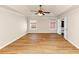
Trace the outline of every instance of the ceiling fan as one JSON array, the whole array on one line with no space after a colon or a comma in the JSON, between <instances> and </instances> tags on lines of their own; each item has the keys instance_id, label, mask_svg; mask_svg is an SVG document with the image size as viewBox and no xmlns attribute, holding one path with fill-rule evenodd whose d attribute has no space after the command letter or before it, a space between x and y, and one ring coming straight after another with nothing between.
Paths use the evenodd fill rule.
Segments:
<instances>
[{"instance_id":1,"label":"ceiling fan","mask_svg":"<svg viewBox=\"0 0 79 59\"><path fill-rule=\"evenodd\" d=\"M39 9L36 11L33 10L33 13L34 11L36 15L42 16L43 15L51 13L47 11L45 11L43 10L42 5L39 5Z\"/></svg>"}]
</instances>

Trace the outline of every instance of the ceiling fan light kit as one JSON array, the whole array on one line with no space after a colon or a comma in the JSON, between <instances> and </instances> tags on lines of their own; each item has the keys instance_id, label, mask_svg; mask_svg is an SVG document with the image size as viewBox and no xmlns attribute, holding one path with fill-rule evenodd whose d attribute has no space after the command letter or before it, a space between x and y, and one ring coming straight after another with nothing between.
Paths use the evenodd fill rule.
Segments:
<instances>
[{"instance_id":1,"label":"ceiling fan light kit","mask_svg":"<svg viewBox=\"0 0 79 59\"><path fill-rule=\"evenodd\" d=\"M43 16L43 14L41 13L36 14L39 16Z\"/></svg>"}]
</instances>

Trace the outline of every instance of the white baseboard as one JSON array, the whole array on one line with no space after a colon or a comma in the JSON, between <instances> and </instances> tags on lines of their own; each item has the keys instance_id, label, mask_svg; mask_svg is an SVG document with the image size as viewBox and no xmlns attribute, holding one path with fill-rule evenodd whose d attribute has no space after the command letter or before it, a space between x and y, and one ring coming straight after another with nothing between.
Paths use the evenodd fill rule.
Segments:
<instances>
[{"instance_id":1,"label":"white baseboard","mask_svg":"<svg viewBox=\"0 0 79 59\"><path fill-rule=\"evenodd\" d=\"M78 49L79 49L79 46L78 46L73 42L70 40L66 40L68 41Z\"/></svg>"},{"instance_id":2,"label":"white baseboard","mask_svg":"<svg viewBox=\"0 0 79 59\"><path fill-rule=\"evenodd\" d=\"M27 33L23 34L13 40L11 40L2 46L0 48L1 49L12 43L25 35L27 35L25 34Z\"/></svg>"},{"instance_id":3,"label":"white baseboard","mask_svg":"<svg viewBox=\"0 0 79 59\"><path fill-rule=\"evenodd\" d=\"M51 32L27 32L30 33L53 33ZM55 33L57 32L52 32Z\"/></svg>"}]
</instances>

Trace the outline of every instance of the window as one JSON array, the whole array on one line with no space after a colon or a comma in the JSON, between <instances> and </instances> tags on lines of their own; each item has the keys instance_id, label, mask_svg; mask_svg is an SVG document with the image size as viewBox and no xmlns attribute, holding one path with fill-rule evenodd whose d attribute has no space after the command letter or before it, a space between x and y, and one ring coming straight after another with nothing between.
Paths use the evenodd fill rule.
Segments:
<instances>
[{"instance_id":1,"label":"window","mask_svg":"<svg viewBox=\"0 0 79 59\"><path fill-rule=\"evenodd\" d=\"M30 29L33 30L31 29L36 30L37 26L37 21L35 20L30 20Z\"/></svg>"},{"instance_id":2,"label":"window","mask_svg":"<svg viewBox=\"0 0 79 59\"><path fill-rule=\"evenodd\" d=\"M56 24L56 22L57 21L53 20L51 21L50 22L50 29L54 29Z\"/></svg>"}]
</instances>

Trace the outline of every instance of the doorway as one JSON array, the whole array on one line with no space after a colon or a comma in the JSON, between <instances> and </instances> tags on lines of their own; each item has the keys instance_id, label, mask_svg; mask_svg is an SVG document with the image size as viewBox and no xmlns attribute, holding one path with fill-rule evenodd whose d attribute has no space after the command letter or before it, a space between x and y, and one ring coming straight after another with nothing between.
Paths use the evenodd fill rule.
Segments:
<instances>
[{"instance_id":1,"label":"doorway","mask_svg":"<svg viewBox=\"0 0 79 59\"><path fill-rule=\"evenodd\" d=\"M61 35L64 36L64 21L65 20L61 21Z\"/></svg>"},{"instance_id":2,"label":"doorway","mask_svg":"<svg viewBox=\"0 0 79 59\"><path fill-rule=\"evenodd\" d=\"M65 17L58 19L58 20L57 24L58 23L57 27L58 25L57 29L57 33L61 35L65 38L67 38L67 17Z\"/></svg>"}]
</instances>

